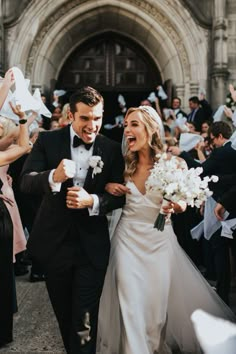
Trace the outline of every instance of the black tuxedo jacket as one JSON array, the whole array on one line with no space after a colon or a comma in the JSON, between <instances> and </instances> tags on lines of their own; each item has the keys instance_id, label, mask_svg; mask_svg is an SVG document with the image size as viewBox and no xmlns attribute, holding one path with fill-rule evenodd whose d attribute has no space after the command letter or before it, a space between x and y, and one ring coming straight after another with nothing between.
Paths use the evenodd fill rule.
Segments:
<instances>
[{"instance_id":1,"label":"black tuxedo jacket","mask_svg":"<svg viewBox=\"0 0 236 354\"><path fill-rule=\"evenodd\" d=\"M236 185L230 189L225 193L222 196L220 200L220 202L225 208L228 212L236 214Z\"/></svg>"},{"instance_id":2,"label":"black tuxedo jacket","mask_svg":"<svg viewBox=\"0 0 236 354\"><path fill-rule=\"evenodd\" d=\"M202 163L200 163L193 159L189 153L183 151L180 155L186 162L189 168L194 167L194 168L198 167L202 167L203 169L202 177L214 175L223 176L227 175L236 174L236 151L231 146L231 142L229 141L223 146L214 149L210 156ZM222 195L225 191L225 187L223 183L211 183L210 188L214 192L214 196L216 199Z\"/></svg>"},{"instance_id":3,"label":"black tuxedo jacket","mask_svg":"<svg viewBox=\"0 0 236 354\"><path fill-rule=\"evenodd\" d=\"M229 213L234 213L235 216L236 212L236 185L234 181L234 186L233 186L224 193L222 195L219 201Z\"/></svg>"},{"instance_id":4,"label":"black tuxedo jacket","mask_svg":"<svg viewBox=\"0 0 236 354\"><path fill-rule=\"evenodd\" d=\"M236 217L236 202L235 204L236 198L236 174L228 174L230 175L225 175L219 176L219 181L217 184L218 188L222 189L222 194L218 201L219 202L223 205L228 212L233 213Z\"/></svg>"},{"instance_id":5,"label":"black tuxedo jacket","mask_svg":"<svg viewBox=\"0 0 236 354\"><path fill-rule=\"evenodd\" d=\"M109 257L110 243L106 213L114 209L122 207L125 201L125 197L116 197L109 194L104 191L106 183L111 182L123 183L123 176L124 164L121 152L120 145L101 135L97 135L93 149L93 155L97 155L101 156L104 165L101 173L92 177L92 168L90 167L85 180L84 189L91 194L97 194L100 202L99 216L89 216L88 209L76 210L71 210L66 207L66 196L67 188L73 185L73 181L71 178L62 184L61 192L53 193L50 188L48 181L50 171L58 166L62 159L71 159L69 126L62 129L50 132L42 132L38 139L25 163L22 174L21 187L24 192L43 195L43 199L35 220L31 234L28 243L28 249L31 256L39 262L46 268L50 261L70 232L71 228L76 231L83 249L92 263L99 268L103 268L107 266Z\"/></svg>"},{"instance_id":6,"label":"black tuxedo jacket","mask_svg":"<svg viewBox=\"0 0 236 354\"><path fill-rule=\"evenodd\" d=\"M195 114L194 119L192 122L191 117L191 112L188 117L188 121L189 123L193 122L194 123L196 130L197 131L201 131L201 126L203 122L205 122L208 118L203 109L203 108L200 107Z\"/></svg>"}]
</instances>

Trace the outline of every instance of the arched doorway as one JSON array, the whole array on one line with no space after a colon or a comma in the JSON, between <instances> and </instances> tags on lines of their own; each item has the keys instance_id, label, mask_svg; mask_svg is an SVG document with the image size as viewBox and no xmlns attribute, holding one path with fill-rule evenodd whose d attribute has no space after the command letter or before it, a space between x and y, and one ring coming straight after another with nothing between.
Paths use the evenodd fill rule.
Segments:
<instances>
[{"instance_id":1,"label":"arched doorway","mask_svg":"<svg viewBox=\"0 0 236 354\"><path fill-rule=\"evenodd\" d=\"M119 94L123 95L125 99L127 107L139 105L140 101L148 96L149 93L154 90L156 86L162 83L161 75L157 67L151 58L141 47L131 40L115 33L109 32L92 38L81 45L71 54L61 69L57 82L56 87L65 89L68 95L80 87L88 85L96 88L103 94L105 101L104 122L112 122L115 116L120 114L120 110L117 99Z\"/></svg>"}]
</instances>

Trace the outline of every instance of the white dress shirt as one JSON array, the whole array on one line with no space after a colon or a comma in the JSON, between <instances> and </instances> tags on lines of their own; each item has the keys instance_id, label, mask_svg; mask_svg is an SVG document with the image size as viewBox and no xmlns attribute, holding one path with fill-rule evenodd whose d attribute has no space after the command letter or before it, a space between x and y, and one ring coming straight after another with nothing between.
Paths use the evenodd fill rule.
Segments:
<instances>
[{"instance_id":1,"label":"white dress shirt","mask_svg":"<svg viewBox=\"0 0 236 354\"><path fill-rule=\"evenodd\" d=\"M77 147L73 147L73 139L76 134L71 124L70 129L70 140L71 158L75 163L76 167L76 171L73 180L74 187L75 186L83 187L89 167L89 160L93 153L93 146L88 150L86 150L84 144ZM92 208L88 208L89 214L91 216L99 214L99 200L97 194L90 194L93 198L94 202ZM52 192L59 192L61 188L61 182L53 182L53 174L55 170L54 168L49 175L49 184L51 188Z\"/></svg>"}]
</instances>

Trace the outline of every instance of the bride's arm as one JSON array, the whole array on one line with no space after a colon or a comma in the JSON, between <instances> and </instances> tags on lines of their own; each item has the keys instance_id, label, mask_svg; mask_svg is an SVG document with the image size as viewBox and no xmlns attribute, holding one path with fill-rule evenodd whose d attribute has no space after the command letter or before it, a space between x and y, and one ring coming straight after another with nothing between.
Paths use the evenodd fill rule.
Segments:
<instances>
[{"instance_id":1,"label":"bride's arm","mask_svg":"<svg viewBox=\"0 0 236 354\"><path fill-rule=\"evenodd\" d=\"M106 192L108 192L110 194L117 196L121 196L127 194L125 193L130 193L130 189L125 186L125 185L117 183L107 183L105 187Z\"/></svg>"}]
</instances>

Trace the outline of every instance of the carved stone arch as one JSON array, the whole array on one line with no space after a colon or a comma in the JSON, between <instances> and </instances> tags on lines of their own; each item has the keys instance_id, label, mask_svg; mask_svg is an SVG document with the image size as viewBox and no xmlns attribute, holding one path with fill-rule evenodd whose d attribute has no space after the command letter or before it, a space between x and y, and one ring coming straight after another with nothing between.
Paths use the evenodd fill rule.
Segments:
<instances>
[{"instance_id":1,"label":"carved stone arch","mask_svg":"<svg viewBox=\"0 0 236 354\"><path fill-rule=\"evenodd\" d=\"M204 85L207 79L207 30L203 30L193 19L187 9L183 6L181 1L171 0L160 0L156 2L149 0L114 0L110 6L110 0L75 0L71 1L59 0L48 7L48 1L42 0L40 2L32 1L32 5L25 14L21 21L21 26L12 29L17 35L17 46L9 45L9 60L12 64L19 63L24 63L27 57L25 68L27 73L31 78L33 85L50 87L50 80L58 77L60 70L68 55L86 39L90 38L94 33L98 34L110 30L122 34L134 40L147 51L160 70L163 80L172 79L176 85L182 98L187 99L200 84Z\"/></svg>"},{"instance_id":2,"label":"carved stone arch","mask_svg":"<svg viewBox=\"0 0 236 354\"><path fill-rule=\"evenodd\" d=\"M33 74L32 78L35 83L43 78L47 79L49 76L47 70L49 68L53 77L57 78L61 68L68 57L82 42L94 36L94 32L97 34L110 30L126 36L141 45L150 56L156 64L160 71L163 79L173 77L176 82L184 82L184 74L180 58L172 41L170 40L165 40L165 31L153 21L151 24L139 17L135 17L133 12L119 11L119 21L113 22L114 17L117 16L117 9L114 7L104 7L99 10L100 25L98 22L96 32L92 29L98 17L96 9L88 13L80 14L80 18L79 27L77 18L64 25L63 31L59 28L64 24L59 23L47 34L41 44L32 48L32 53L28 60L27 71L29 75ZM141 35L137 38L136 32L129 30L130 22ZM72 37L76 37L76 41L73 41ZM81 28L87 28L81 32ZM43 68L39 71L35 68Z\"/></svg>"}]
</instances>

